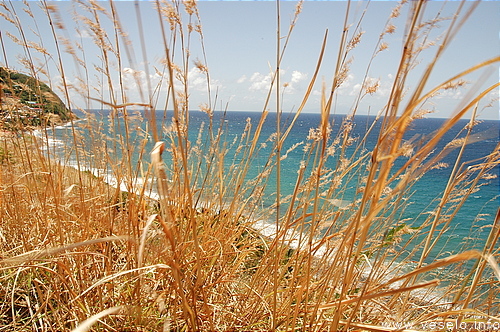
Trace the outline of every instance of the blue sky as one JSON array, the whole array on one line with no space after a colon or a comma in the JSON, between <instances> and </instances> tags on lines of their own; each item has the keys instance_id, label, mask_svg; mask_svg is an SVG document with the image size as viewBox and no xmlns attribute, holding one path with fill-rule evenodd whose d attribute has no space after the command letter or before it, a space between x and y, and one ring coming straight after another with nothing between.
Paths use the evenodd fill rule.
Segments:
<instances>
[{"instance_id":1,"label":"blue sky","mask_svg":"<svg viewBox=\"0 0 500 332\"><path fill-rule=\"evenodd\" d=\"M216 110L222 109L227 105L229 110L262 111L269 88L272 70L276 67L276 3L272 1L247 2L201 1L198 4L209 71L212 93L217 92ZM378 91L365 97L356 109L359 114L376 114L385 105L402 49L409 4L403 5L400 16L391 21L395 28L394 33L385 35L383 41L388 47L376 56L366 71L373 53L377 48L380 34L384 31L388 19L397 2L351 2L349 38L363 30L359 44L349 53L350 65L345 81L339 88L333 111L340 114L351 112L365 75L372 84L378 83ZM288 83L282 89L282 112L293 112L299 106L314 71L325 32L328 28L328 43L318 79L304 112L319 112L322 81L329 87L332 82L347 4L343 1L305 1L281 63L281 84ZM482 2L464 25L438 62L425 90L428 90L463 70L500 54L499 32L500 28L500 3L493 1ZM142 89L148 91L147 80L153 90L161 80L155 69L161 70L164 51L157 15L150 2L140 2L147 57L147 68L138 31L135 2L115 2L120 20L132 43L133 62L129 60L122 48L122 74L126 84L129 102L147 102L147 97L140 96L132 72L143 80ZM471 89L475 94L499 81L498 64L466 77L467 85L463 88L445 91L423 107L434 112L428 116L447 117L453 112ZM93 63L100 67L99 51L93 44L90 31L81 20L74 18L73 11L77 6L69 2L57 2L66 29L57 32L72 41L82 43L86 62L91 86L98 87L100 74L94 70ZM29 2L37 23L23 11L23 2L11 2L29 39L40 42L29 30L40 31L44 47L52 54L56 53L45 14L39 10L35 2ZM195 59L203 60L198 35L194 33L191 38L189 71L191 108L196 109L199 105L208 101L205 76L192 64ZM19 37L19 33L7 21L2 21L2 34L8 57L0 56L1 65L8 63L12 68L23 69L18 62L26 54L10 40L5 32ZM433 18L440 12L440 17L450 18L459 6L459 2L436 2L428 2L425 12L425 19ZM408 79L409 94L428 63L434 60L435 48L423 50L419 62ZM286 1L280 4L282 36L285 36L294 14L296 2ZM77 84L77 78L83 71L75 69L75 63L69 55L62 55L68 83ZM498 119L498 100L493 101L492 107L482 108L493 98L498 98L498 89L480 106L481 118ZM439 21L427 41L438 40L451 20ZM61 80L53 57L47 62L54 85ZM71 92L72 103L86 108L84 101L75 92ZM110 22L103 15L101 22L112 38ZM164 93L160 90L157 108L162 108ZM45 62L43 55L37 55L39 63ZM274 102L268 106L272 110L276 108ZM362 20L356 32L356 27L362 15ZM465 8L469 7L473 2L467 2ZM106 3L101 3L103 7L110 8ZM113 68L119 68L114 60Z\"/></svg>"}]
</instances>

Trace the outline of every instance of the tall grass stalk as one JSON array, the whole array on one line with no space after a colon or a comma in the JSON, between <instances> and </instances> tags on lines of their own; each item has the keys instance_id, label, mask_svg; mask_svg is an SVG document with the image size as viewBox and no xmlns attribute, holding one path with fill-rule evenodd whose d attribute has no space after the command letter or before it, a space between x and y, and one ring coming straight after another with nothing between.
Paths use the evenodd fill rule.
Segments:
<instances>
[{"instance_id":1,"label":"tall grass stalk","mask_svg":"<svg viewBox=\"0 0 500 332\"><path fill-rule=\"evenodd\" d=\"M498 266L499 216L480 216L491 219L489 236L479 250L467 242L459 252L443 252L438 246L450 235L452 222L468 199L492 178L500 163L500 144L479 160L465 160L463 150L478 139L471 133L477 123L476 113L491 92L498 91L499 83L483 89L473 85L452 115L431 137L407 139L411 126L438 93L463 85L460 80L500 61L500 57L487 60L429 88L428 81L448 45L478 4L460 4L455 15L446 21L439 13L425 20L426 1L397 3L377 42L349 114L338 124L333 122L339 91L350 73L353 52L363 40L363 15L353 23L351 2L347 2L330 85L323 82L318 124L301 143L289 144L294 129L316 86L320 70L327 60L325 55L331 31L326 31L318 50L314 70L299 107L285 120L285 94L280 71L304 4L299 1L288 29L282 29L282 6L277 2L276 57L270 86L257 122L249 118L236 137L229 132L230 104L221 107L209 73L200 14L195 1L173 2L158 0L152 3L159 26L158 37L165 54L151 66L142 4L134 3L136 25L129 32L116 2L75 1L70 6L78 28L94 40L73 39L63 12L53 3L40 2L42 11L33 10L34 3L1 2L0 11L5 27L0 33L4 67L25 72L63 93L66 105L84 115L68 125L68 143L62 152L48 142L55 136L53 127L2 134L0 150L0 325L7 330L28 331L149 330L178 331L276 330L329 331L348 330L393 331L403 327L418 330L429 323L444 322L498 321L500 272ZM408 21L397 72L384 107L367 126L364 136L355 138L356 114L380 85L368 77L373 61L387 46L384 37L395 30L394 22L403 7L408 7ZM443 192L418 214L419 225L405 216L421 178L439 166L450 151L459 151ZM207 81L207 101L199 107L208 122L195 129L189 119L193 109L190 86L191 63ZM302 154L292 191L288 194L282 184L285 161L290 153ZM415 87L408 83L427 44L434 45L434 59L426 65ZM473 114L467 126L441 150L435 151L446 136L469 111ZM12 62L5 40L18 45L23 53ZM442 39L432 40L436 22L448 27ZM202 59L192 60L195 39L199 40ZM41 36L39 26L49 23L51 36ZM140 45L134 45L128 34L138 30ZM271 231L259 228L263 221L274 219ZM137 89L140 100L133 100L129 89ZM74 66L78 77L70 80L67 75ZM97 103L104 112L94 112L88 107ZM269 120L275 100L276 123ZM3 106L3 112L14 114L14 106ZM276 128L270 137L265 137L268 125ZM135 58L139 48L143 62ZM20 10L29 16L21 21ZM160 77L156 84L150 72ZM133 76L127 81L126 70Z\"/></svg>"}]
</instances>

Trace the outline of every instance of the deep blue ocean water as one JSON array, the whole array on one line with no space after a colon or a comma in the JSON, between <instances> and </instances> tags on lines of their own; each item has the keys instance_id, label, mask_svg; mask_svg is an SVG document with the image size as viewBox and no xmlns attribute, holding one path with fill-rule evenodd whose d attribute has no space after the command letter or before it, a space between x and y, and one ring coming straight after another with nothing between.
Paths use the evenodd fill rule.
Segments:
<instances>
[{"instance_id":1,"label":"deep blue ocean water","mask_svg":"<svg viewBox=\"0 0 500 332\"><path fill-rule=\"evenodd\" d=\"M462 207L449 226L451 230L445 238L441 246L448 246L450 251L465 249L460 247L466 238L469 246L479 246L487 238L490 227L482 227L491 224L499 207L499 177L480 181L482 186L479 192L473 193ZM449 164L448 168L430 170L412 188L411 203L407 207L401 217L407 219L414 225L420 225L428 215L422 212L428 211L430 203L435 205L446 185L459 149L455 149L440 161ZM499 121L483 121L475 126L472 136L478 141L467 145L461 161L472 161L464 167L473 165L495 149L499 139ZM254 130L262 113L256 112L234 112L215 113L213 118L214 130L221 128L224 132L223 139L229 147L235 139L240 139L249 118ZM291 193L297 177L297 171L304 154L302 145L292 151L282 163L281 188L283 197ZM320 121L320 114L305 114L300 116L283 147L283 152L296 143L305 142L311 128L317 128ZM411 125L406 138L414 138L417 143L427 141L446 119L416 119ZM110 122L109 111L89 111L97 119L91 126L98 126L104 135L114 137L118 133L123 134L124 126L121 120ZM203 122L204 128L202 138L206 141L209 119L207 114L194 110L190 113L189 136L194 145ZM111 148L116 141L90 137L87 121L83 119L75 123L76 128L83 133L81 140L85 144L107 144L109 153L120 153L120 148ZM136 118L132 113L129 137L132 147L138 146L141 137L136 134L144 132L135 128L147 129L146 115L140 113ZM268 141L267 146L259 151L252 165L248 178L252 178L261 171L273 147L273 142ZM354 118L352 137L362 139L375 118L371 116L358 116ZM261 142L265 142L276 130L276 114L270 112L262 130ZM439 151L463 129L469 120L461 120L454 128L447 133L434 150ZM60 127L53 134L54 142L72 142L70 127ZM378 136L379 120L363 145L366 150L372 149ZM333 115L330 120L333 125L331 136L335 136L341 127L342 120L346 115ZM156 112L159 127L166 127L169 122L165 120L171 118L171 113ZM267 190L270 204L274 203L275 181L271 175ZM347 201L355 195L355 188L353 183L351 192L347 189L342 199ZM145 161L149 163L149 154L154 144L151 139L146 147ZM282 114L282 120L284 129L293 115ZM394 166L399 167L408 159L398 158ZM327 167L333 167L337 159L333 156ZM133 163L137 163L138 155L132 153ZM499 176L499 170L497 166L491 173ZM348 155L353 151L355 144L348 148ZM228 156L227 161L228 165L234 160ZM66 162L73 163L66 154ZM483 217L475 218L480 213ZM471 242L471 237L478 239ZM229 154L234 153L235 146ZM121 156L115 156L118 161ZM91 168L96 166L86 165Z\"/></svg>"}]
</instances>

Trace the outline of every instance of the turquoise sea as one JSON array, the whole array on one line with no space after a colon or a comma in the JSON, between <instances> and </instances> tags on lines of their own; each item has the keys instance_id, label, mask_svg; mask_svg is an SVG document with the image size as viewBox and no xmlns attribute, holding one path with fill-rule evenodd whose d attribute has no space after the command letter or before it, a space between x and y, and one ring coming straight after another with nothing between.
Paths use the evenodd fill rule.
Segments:
<instances>
[{"instance_id":1,"label":"turquoise sea","mask_svg":"<svg viewBox=\"0 0 500 332\"><path fill-rule=\"evenodd\" d=\"M479 191L472 194L449 225L450 230L438 249L449 251L468 249L472 246L479 248L488 235L491 227L483 227L492 224L499 207L499 166L489 173L498 177L480 180L481 187ZM440 161L449 165L447 168L434 169L425 174L413 187L409 198L411 202L402 212L401 218L407 219L409 224L420 225L429 214L424 213L436 203L445 187L460 149L454 149ZM111 120L110 111L102 110L92 110L88 113L95 119L91 123L84 119L82 114L78 114L81 119L74 124L77 131L81 133L76 141L91 152L93 145L105 144L111 159L119 160L122 149L118 137L124 135L123 115ZM304 113L300 115L283 148L284 152L295 144L304 143L288 153L282 163L281 188L283 197L291 193L296 182L299 165L304 156L304 147L311 128L317 128L320 121L320 115ZM252 132L257 127L261 112L234 112L215 113L213 119L214 130L223 130L223 141L229 148L227 160L228 167L234 160L230 157L236 148L230 145L241 137L249 120L252 125ZM499 140L499 131L500 125L498 121L482 121L475 126L472 133L473 141L465 149L462 158L465 168L479 163L483 157L495 149ZM252 165L249 178L259 173L268 159L274 143L269 139L276 130L276 114L270 113L263 127L260 142L266 145L259 145L260 149ZM47 134L52 145L51 150L65 163L75 165L74 157L63 148L73 145L72 130L71 126L62 126ZM406 137L418 145L429 140L446 119L429 118L414 120ZM139 113L130 113L128 133L133 164L138 161L137 147L148 127L147 115ZM189 122L189 136L193 146L197 139L207 140L209 116L199 111L191 111ZM358 115L354 117L351 136L359 141L364 136L376 117ZM441 151L447 143L456 138L467 124L469 120L462 120L446 134L436 147L434 151ZM371 150L377 138L381 119L375 125L364 144L364 149ZM158 111L156 115L159 127L167 128L172 114L168 112ZM333 115L330 120L332 124L332 138L338 133L345 115ZM276 187L275 179L272 174L267 189L268 205L274 203ZM347 189L338 204L342 205L349 201L349 195L355 195L356 187L347 183ZM149 162L149 153L155 143L150 139L145 148L146 153L143 157L145 162ZM282 114L283 129L288 124L294 115ZM403 165L407 158L398 158L394 167L397 168ZM88 128L98 129L102 134L101 138L91 133ZM355 150L356 142L347 149L347 156ZM333 165L325 165L332 168L337 161L334 154L330 160ZM83 165L92 170L97 165ZM114 174L110 173L107 178L112 179ZM200 137L200 127L204 128ZM467 247L462 246L467 241Z\"/></svg>"}]
</instances>

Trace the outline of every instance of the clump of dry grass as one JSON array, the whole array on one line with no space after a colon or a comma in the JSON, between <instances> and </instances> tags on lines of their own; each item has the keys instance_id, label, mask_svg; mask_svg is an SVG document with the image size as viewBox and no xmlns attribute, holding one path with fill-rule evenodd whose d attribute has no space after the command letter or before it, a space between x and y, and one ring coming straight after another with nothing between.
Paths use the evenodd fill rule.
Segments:
<instances>
[{"instance_id":1,"label":"clump of dry grass","mask_svg":"<svg viewBox=\"0 0 500 332\"><path fill-rule=\"evenodd\" d=\"M16 20L18 7L2 2L2 15L21 36L12 38L24 47L27 57L21 60L30 74L49 77L48 66L34 59L35 54L49 57L42 46L50 41L61 51L56 57L66 103L73 108L70 89L109 108L108 129L89 111L82 128L70 127L73 146L62 161L54 157L56 151L47 143L51 132L42 130L42 137L22 134L2 140L0 207L0 282L0 324L16 330L62 330L87 331L93 326L105 330L340 330L355 329L391 331L397 322L409 322L417 329L431 322L467 322L473 316L497 321L500 272L498 266L499 215L492 221L490 234L482 251L470 250L434 259L430 254L465 201L500 162L499 146L469 167L458 155L442 197L418 229L399 219L410 201L412 188L426 172L441 165L442 157L452 149L462 150L470 141L475 114L463 136L435 154L436 143L471 109L498 85L473 93L429 140L407 141L405 135L414 120L420 117L430 97L454 86L466 75L500 59L488 60L426 92L425 84L437 60L461 23L459 15L451 19L447 33L436 47L436 59L425 68L421 81L408 92L407 79L429 41L431 28L439 18L423 21L423 1L397 4L374 50L372 59L388 47L383 36L394 32L393 19L399 15L401 6L409 6L408 33L396 78L386 105L362 138L352 137L356 113L364 99L380 87L368 75L370 63L360 92L337 133L332 130L331 116L337 91L346 79L352 61L350 54L363 39L359 23L351 26L347 13L331 86L324 88L320 122L303 142L284 150L287 139L313 89L323 58L328 33L320 50L315 71L302 102L287 126L281 121L280 72L277 68L258 124L249 120L243 133L229 142L224 121L218 122L214 116L216 101L211 99L201 106L209 120L196 139L189 138L189 82L190 44L195 36L204 41L196 3L155 1L165 53L159 70L163 78L158 87L139 85L139 70L134 77L145 102L129 102L122 76L113 74L116 67L121 74L124 60L135 65L133 50L113 3L78 2L74 9L98 48L102 64L96 66L103 86L89 86L86 50L77 42L71 43L58 7L42 3L46 18L52 22L53 36L39 41L23 40L27 23ZM292 195L281 196L281 163L292 150L303 150ZM276 133L269 138L261 138L273 92L278 96ZM77 84L69 85L64 78L63 48L80 70ZM256 231L254 222L265 214L275 216L275 227L269 236ZM278 42L276 68L280 65L301 8L299 4L286 38ZM162 118L157 118L157 93L164 85L169 93ZM267 144L273 146L256 177L250 170ZM273 206L262 210L271 181L277 190ZM96 173L77 171L63 163L75 155L77 169L94 168ZM211 82L206 58L194 64ZM119 186L113 187L104 182L106 173L111 172ZM368 135L377 129L377 141L369 149ZM355 193L351 202L343 200L354 183ZM150 198L152 179L159 199ZM145 149L148 142L156 143L151 153ZM30 2L21 7L30 14ZM141 45L146 58L148 45Z\"/></svg>"}]
</instances>

